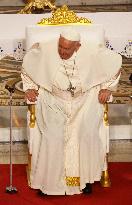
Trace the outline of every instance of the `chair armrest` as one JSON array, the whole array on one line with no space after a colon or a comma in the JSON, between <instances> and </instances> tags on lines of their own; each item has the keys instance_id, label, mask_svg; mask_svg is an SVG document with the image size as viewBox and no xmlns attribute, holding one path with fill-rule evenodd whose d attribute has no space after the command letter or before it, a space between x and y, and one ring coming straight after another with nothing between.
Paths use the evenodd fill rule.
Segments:
<instances>
[{"instance_id":1,"label":"chair armrest","mask_svg":"<svg viewBox=\"0 0 132 205\"><path fill-rule=\"evenodd\" d=\"M109 126L108 119L108 103L105 103L104 106L104 115L103 120L104 118L104 124L107 126Z\"/></svg>"},{"instance_id":2,"label":"chair armrest","mask_svg":"<svg viewBox=\"0 0 132 205\"><path fill-rule=\"evenodd\" d=\"M35 126L35 122L36 118L35 113L35 104L28 104L28 109L30 112L30 121L29 126L30 128L34 128Z\"/></svg>"}]
</instances>

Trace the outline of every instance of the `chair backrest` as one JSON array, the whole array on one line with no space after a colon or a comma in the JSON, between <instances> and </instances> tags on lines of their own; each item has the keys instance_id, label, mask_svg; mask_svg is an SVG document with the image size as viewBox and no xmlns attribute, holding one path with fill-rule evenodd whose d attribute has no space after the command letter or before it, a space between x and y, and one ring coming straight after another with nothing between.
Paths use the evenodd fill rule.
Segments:
<instances>
[{"instance_id":1,"label":"chair backrest","mask_svg":"<svg viewBox=\"0 0 132 205\"><path fill-rule=\"evenodd\" d=\"M99 24L81 25L71 25L67 24L69 25L64 25L58 26L60 25L52 26L45 26L35 25L27 26L26 29L26 45L27 51L34 43L42 41L49 41L56 38L59 38L61 31L65 28L63 27L73 26L81 35L81 41L93 42L99 44L104 45L104 33L103 26Z\"/></svg>"}]
</instances>

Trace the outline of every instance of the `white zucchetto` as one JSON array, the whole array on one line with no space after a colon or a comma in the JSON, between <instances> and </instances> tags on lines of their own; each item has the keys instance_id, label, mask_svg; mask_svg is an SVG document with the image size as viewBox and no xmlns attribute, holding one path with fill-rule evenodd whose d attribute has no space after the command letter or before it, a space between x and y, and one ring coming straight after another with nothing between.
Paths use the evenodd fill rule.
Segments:
<instances>
[{"instance_id":1,"label":"white zucchetto","mask_svg":"<svg viewBox=\"0 0 132 205\"><path fill-rule=\"evenodd\" d=\"M60 35L64 38L71 41L80 41L80 35L77 31L70 27L71 28L66 28L62 31Z\"/></svg>"}]
</instances>

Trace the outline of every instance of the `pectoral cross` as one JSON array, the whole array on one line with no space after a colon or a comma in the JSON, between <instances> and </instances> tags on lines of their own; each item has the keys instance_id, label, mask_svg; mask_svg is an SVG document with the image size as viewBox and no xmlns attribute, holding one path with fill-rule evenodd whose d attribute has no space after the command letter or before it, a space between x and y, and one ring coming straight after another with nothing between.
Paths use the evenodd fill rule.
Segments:
<instances>
[{"instance_id":1,"label":"pectoral cross","mask_svg":"<svg viewBox=\"0 0 132 205\"><path fill-rule=\"evenodd\" d=\"M72 97L74 97L74 91L76 88L77 87L73 87L71 82L70 81L69 88L68 86L67 91L69 91L70 92Z\"/></svg>"}]
</instances>

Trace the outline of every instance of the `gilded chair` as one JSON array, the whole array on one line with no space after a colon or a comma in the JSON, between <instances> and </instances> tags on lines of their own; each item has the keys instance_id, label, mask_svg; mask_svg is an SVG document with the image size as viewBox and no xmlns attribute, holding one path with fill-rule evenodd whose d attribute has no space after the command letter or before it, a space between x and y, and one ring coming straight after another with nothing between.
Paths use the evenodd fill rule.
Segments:
<instances>
[{"instance_id":1,"label":"gilded chair","mask_svg":"<svg viewBox=\"0 0 132 205\"><path fill-rule=\"evenodd\" d=\"M26 42L27 50L31 48L34 43L41 41L49 41L50 39L57 38L59 37L61 30L62 32L63 27L68 26L74 25L77 31L81 32L81 37L83 41L92 42L92 41L98 45L99 47L104 46L104 31L102 25L97 25L93 23L88 19L81 17L80 19L73 11L69 10L67 6L63 6L63 7L58 9L54 12L53 12L51 17L47 19L43 19L36 25L32 25L27 27L26 30ZM107 154L109 150L109 134L108 117L107 115L108 111L108 107L106 103L104 106L104 121L102 125L102 129L106 130L106 134L103 138L102 141L104 141L104 148L106 151L106 167L107 165ZM31 140L37 140L36 141L35 146L37 145L38 141L34 135L34 138L35 139L32 139L32 134L33 136L35 132L35 105L31 103L29 105L30 117L29 128L30 126L29 132L30 144L32 144ZM101 183L103 187L108 187L110 186L110 182L108 174L108 170L102 172L102 176ZM30 169L31 157L32 157L32 161L35 161L36 157L37 156L32 156L32 152L32 148L31 148L29 156L28 175L29 177L30 173ZM83 29L84 27L85 25L85 29ZM30 179L29 182L30 184Z\"/></svg>"}]
</instances>

